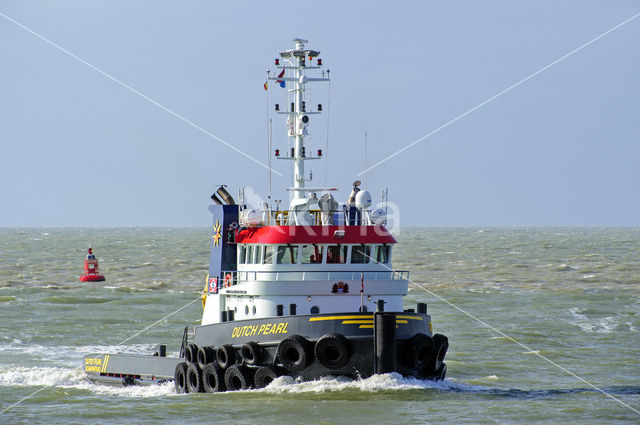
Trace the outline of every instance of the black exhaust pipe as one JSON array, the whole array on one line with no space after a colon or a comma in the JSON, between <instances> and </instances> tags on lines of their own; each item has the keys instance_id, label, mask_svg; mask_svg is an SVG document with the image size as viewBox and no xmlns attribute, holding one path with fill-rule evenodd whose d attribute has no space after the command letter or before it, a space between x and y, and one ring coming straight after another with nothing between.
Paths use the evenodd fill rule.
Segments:
<instances>
[{"instance_id":1,"label":"black exhaust pipe","mask_svg":"<svg viewBox=\"0 0 640 425\"><path fill-rule=\"evenodd\" d=\"M223 205L222 201L217 197L215 193L211 195L211 199L213 200L215 204L219 205Z\"/></svg>"},{"instance_id":2,"label":"black exhaust pipe","mask_svg":"<svg viewBox=\"0 0 640 425\"><path fill-rule=\"evenodd\" d=\"M217 189L217 193L227 205L235 205L235 202L232 196L228 193L224 187L225 186L221 186Z\"/></svg>"}]
</instances>

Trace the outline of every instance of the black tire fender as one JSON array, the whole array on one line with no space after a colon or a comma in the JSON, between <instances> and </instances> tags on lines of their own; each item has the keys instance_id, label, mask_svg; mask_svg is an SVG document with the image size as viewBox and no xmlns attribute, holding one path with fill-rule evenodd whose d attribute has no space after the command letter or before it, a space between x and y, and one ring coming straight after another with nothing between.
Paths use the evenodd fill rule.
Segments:
<instances>
[{"instance_id":1,"label":"black tire fender","mask_svg":"<svg viewBox=\"0 0 640 425\"><path fill-rule=\"evenodd\" d=\"M254 378L254 383L256 388L263 388L269 385L275 379L282 375L280 369L274 366L262 366L257 369Z\"/></svg>"},{"instance_id":2,"label":"black tire fender","mask_svg":"<svg viewBox=\"0 0 640 425\"><path fill-rule=\"evenodd\" d=\"M245 363L249 365L255 365L259 363L262 357L262 349L258 343L254 342L249 342L242 345L241 349L241 353Z\"/></svg>"},{"instance_id":3,"label":"black tire fender","mask_svg":"<svg viewBox=\"0 0 640 425\"><path fill-rule=\"evenodd\" d=\"M186 377L187 367L186 363L182 362L177 364L174 372L174 381L176 393L181 394L187 393L188 389L186 384L187 380Z\"/></svg>"},{"instance_id":4,"label":"black tire fender","mask_svg":"<svg viewBox=\"0 0 640 425\"><path fill-rule=\"evenodd\" d=\"M432 372L432 370L427 370L430 364L434 350L434 339L423 333L418 333L408 340L405 346L404 359L405 364L411 368L419 372L427 371L428 372Z\"/></svg>"},{"instance_id":5,"label":"black tire fender","mask_svg":"<svg viewBox=\"0 0 640 425\"><path fill-rule=\"evenodd\" d=\"M216 357L218 364L222 369L226 369L235 364L236 364L237 356L236 351L230 344L226 344L217 348L216 353Z\"/></svg>"},{"instance_id":6,"label":"black tire fender","mask_svg":"<svg viewBox=\"0 0 640 425\"><path fill-rule=\"evenodd\" d=\"M200 392L204 392L203 388L202 371L197 363L192 363L188 365L186 372L186 386L189 392L193 393Z\"/></svg>"},{"instance_id":7,"label":"black tire fender","mask_svg":"<svg viewBox=\"0 0 640 425\"><path fill-rule=\"evenodd\" d=\"M242 365L232 365L225 371L224 378L225 385L228 391L246 390L252 387L252 379L251 374L249 370L246 366Z\"/></svg>"},{"instance_id":8,"label":"black tire fender","mask_svg":"<svg viewBox=\"0 0 640 425\"><path fill-rule=\"evenodd\" d=\"M197 358L198 348L196 344L188 344L185 350L185 360L187 364L196 363L197 363Z\"/></svg>"},{"instance_id":9,"label":"black tire fender","mask_svg":"<svg viewBox=\"0 0 640 425\"><path fill-rule=\"evenodd\" d=\"M213 362L206 365L202 372L203 389L207 393L223 392L226 391L226 388L223 369L215 362Z\"/></svg>"},{"instance_id":10,"label":"black tire fender","mask_svg":"<svg viewBox=\"0 0 640 425\"><path fill-rule=\"evenodd\" d=\"M207 346L199 347L197 354L197 362L201 369L204 369L206 365L216 360L216 354L214 348Z\"/></svg>"},{"instance_id":11,"label":"black tire fender","mask_svg":"<svg viewBox=\"0 0 640 425\"><path fill-rule=\"evenodd\" d=\"M446 378L447 366L445 363L442 363L438 370L437 370L432 378L433 380L438 381L443 380Z\"/></svg>"},{"instance_id":12,"label":"black tire fender","mask_svg":"<svg viewBox=\"0 0 640 425\"><path fill-rule=\"evenodd\" d=\"M314 351L316 359L324 366L329 369L335 370L346 366L350 358L350 345L347 338L340 334L325 334L316 342Z\"/></svg>"},{"instance_id":13,"label":"black tire fender","mask_svg":"<svg viewBox=\"0 0 640 425\"><path fill-rule=\"evenodd\" d=\"M278 346L277 354L280 361L286 369L292 372L298 372L304 370L307 366L313 362L313 353L310 347L309 341L305 338L299 335L293 335L282 340Z\"/></svg>"},{"instance_id":14,"label":"black tire fender","mask_svg":"<svg viewBox=\"0 0 640 425\"><path fill-rule=\"evenodd\" d=\"M441 334L434 334L433 338L434 346L432 355L429 366L431 367L429 371L434 373L440 369L442 365L448 349L449 347L448 338Z\"/></svg>"}]
</instances>

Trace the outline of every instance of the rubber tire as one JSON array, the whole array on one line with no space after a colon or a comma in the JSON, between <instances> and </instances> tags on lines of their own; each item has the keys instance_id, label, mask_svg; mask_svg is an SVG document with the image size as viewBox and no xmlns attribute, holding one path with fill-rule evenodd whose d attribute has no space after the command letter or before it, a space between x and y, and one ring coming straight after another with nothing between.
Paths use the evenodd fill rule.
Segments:
<instances>
[{"instance_id":1,"label":"rubber tire","mask_svg":"<svg viewBox=\"0 0 640 425\"><path fill-rule=\"evenodd\" d=\"M433 337L434 347L432 355L429 366L430 366L429 373L434 373L440 369L446 355L449 345L447 337L441 334L434 334Z\"/></svg>"},{"instance_id":2,"label":"rubber tire","mask_svg":"<svg viewBox=\"0 0 640 425\"><path fill-rule=\"evenodd\" d=\"M249 365L255 365L259 363L261 359L262 355L262 349L258 343L254 342L249 342L242 345L241 349L241 353L245 363Z\"/></svg>"},{"instance_id":3,"label":"rubber tire","mask_svg":"<svg viewBox=\"0 0 640 425\"><path fill-rule=\"evenodd\" d=\"M434 340L429 336L422 333L418 333L408 340L406 346L404 356L404 361L407 366L419 372L425 371L429 373L436 369L428 370L434 350Z\"/></svg>"},{"instance_id":4,"label":"rubber tire","mask_svg":"<svg viewBox=\"0 0 640 425\"><path fill-rule=\"evenodd\" d=\"M254 383L256 388L263 388L269 385L275 379L282 375L278 367L272 366L262 366L257 369L254 378Z\"/></svg>"},{"instance_id":5,"label":"rubber tire","mask_svg":"<svg viewBox=\"0 0 640 425\"><path fill-rule=\"evenodd\" d=\"M216 360L216 352L212 347L206 346L204 347L199 347L197 355L197 362L201 369L204 369L206 365Z\"/></svg>"},{"instance_id":6,"label":"rubber tire","mask_svg":"<svg viewBox=\"0 0 640 425\"><path fill-rule=\"evenodd\" d=\"M186 385L188 392L193 393L200 392L204 392L203 385L202 375L202 371L197 363L192 363L188 365L186 373Z\"/></svg>"},{"instance_id":7,"label":"rubber tire","mask_svg":"<svg viewBox=\"0 0 640 425\"><path fill-rule=\"evenodd\" d=\"M283 340L282 340L278 346L277 353L279 360L288 371L295 372L299 372L305 369L313 360L313 353L310 347L309 341L300 335L293 335Z\"/></svg>"},{"instance_id":8,"label":"rubber tire","mask_svg":"<svg viewBox=\"0 0 640 425\"><path fill-rule=\"evenodd\" d=\"M440 367L434 374L431 378L432 380L436 381L440 381L445 379L447 370L447 365L443 362Z\"/></svg>"},{"instance_id":9,"label":"rubber tire","mask_svg":"<svg viewBox=\"0 0 640 425\"><path fill-rule=\"evenodd\" d=\"M230 344L226 344L217 348L216 353L216 357L218 364L221 368L226 370L237 362L237 356L236 351Z\"/></svg>"},{"instance_id":10,"label":"rubber tire","mask_svg":"<svg viewBox=\"0 0 640 425\"><path fill-rule=\"evenodd\" d=\"M206 365L202 372L202 376L203 386L204 392L209 393L222 392L226 391L226 388L223 370L217 363L213 362Z\"/></svg>"},{"instance_id":11,"label":"rubber tire","mask_svg":"<svg viewBox=\"0 0 640 425\"><path fill-rule=\"evenodd\" d=\"M325 334L316 342L314 351L316 359L324 366L329 369L335 370L346 366L350 358L350 345L348 340L342 334Z\"/></svg>"},{"instance_id":12,"label":"rubber tire","mask_svg":"<svg viewBox=\"0 0 640 425\"><path fill-rule=\"evenodd\" d=\"M196 363L197 363L197 357L198 349L197 345L193 344L188 344L186 348L185 349L185 360L187 364Z\"/></svg>"},{"instance_id":13,"label":"rubber tire","mask_svg":"<svg viewBox=\"0 0 640 425\"><path fill-rule=\"evenodd\" d=\"M225 371L224 378L225 385L228 391L246 390L247 389L252 388L253 384L251 374L249 370L246 366L242 365L232 365Z\"/></svg>"},{"instance_id":14,"label":"rubber tire","mask_svg":"<svg viewBox=\"0 0 640 425\"><path fill-rule=\"evenodd\" d=\"M181 394L188 393L188 389L186 384L186 380L187 364L183 362L178 364L177 363L174 373L174 381L176 392L177 394Z\"/></svg>"}]
</instances>

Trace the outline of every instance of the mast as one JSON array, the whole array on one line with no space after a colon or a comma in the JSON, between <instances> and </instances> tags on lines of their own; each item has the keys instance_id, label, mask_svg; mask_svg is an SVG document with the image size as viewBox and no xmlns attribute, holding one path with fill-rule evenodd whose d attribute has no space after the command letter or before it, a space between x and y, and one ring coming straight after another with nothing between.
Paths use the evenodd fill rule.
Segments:
<instances>
[{"instance_id":1,"label":"mast","mask_svg":"<svg viewBox=\"0 0 640 425\"><path fill-rule=\"evenodd\" d=\"M309 70L321 69L322 65L321 59L317 59L315 67L311 62L319 55L319 51L305 49L305 45L309 41L299 38L294 38L295 49L280 52L280 57L286 61L288 65L280 65L279 59L276 59L276 68L283 70L286 74L282 76L269 77L270 80L282 81L292 83L292 87L288 91L294 95L292 104L288 107L288 111L280 111L278 104L275 111L280 114L287 114L288 136L293 139L293 150L287 157L280 157L276 153L277 159L288 159L294 161L293 174L293 185L290 189L293 193L292 203L298 200L306 198L306 192L313 189L305 188L305 171L304 162L308 160L321 159L321 151L318 152L318 156L314 157L306 152L304 139L309 133L307 128L310 121L309 115L320 114L322 110L321 105L318 105L317 111L311 111L311 106L307 107L304 96L306 86L309 82L324 81L329 81L328 74L326 79L324 71L321 78L309 77L304 74ZM307 65L307 58L310 63Z\"/></svg>"},{"instance_id":2,"label":"mast","mask_svg":"<svg viewBox=\"0 0 640 425\"><path fill-rule=\"evenodd\" d=\"M296 38L296 51L294 54L294 60L297 66L295 67L294 74L295 81L293 90L295 98L293 120L295 124L294 131L295 144L294 153L295 157L294 166L294 199L305 198L304 192L296 189L303 189L305 185L304 178L304 160L303 156L304 142L304 136L303 131L306 130L305 125L302 121L302 96L305 89L305 79L303 73L303 68L305 64L305 57L295 53L303 52L305 40Z\"/></svg>"}]
</instances>

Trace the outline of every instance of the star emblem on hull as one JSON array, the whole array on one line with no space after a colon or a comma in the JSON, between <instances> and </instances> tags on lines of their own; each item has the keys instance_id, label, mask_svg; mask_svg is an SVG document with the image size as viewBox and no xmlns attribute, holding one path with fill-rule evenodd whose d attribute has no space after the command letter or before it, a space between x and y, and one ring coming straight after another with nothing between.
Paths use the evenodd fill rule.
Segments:
<instances>
[{"instance_id":1,"label":"star emblem on hull","mask_svg":"<svg viewBox=\"0 0 640 425\"><path fill-rule=\"evenodd\" d=\"M213 227L214 235L213 233L212 237L214 241L214 246L218 246L219 244L220 239L222 238L221 233L221 225L219 224L219 220L216 220L216 224Z\"/></svg>"}]
</instances>

